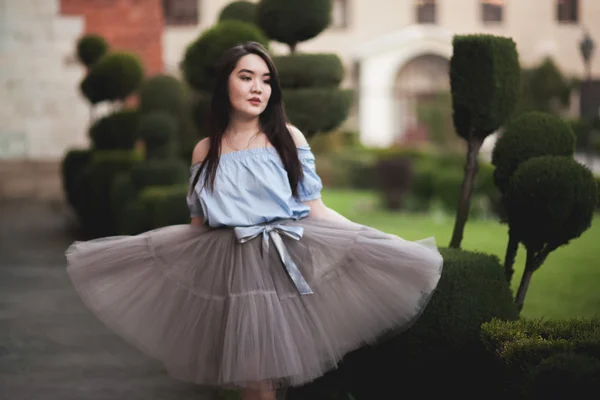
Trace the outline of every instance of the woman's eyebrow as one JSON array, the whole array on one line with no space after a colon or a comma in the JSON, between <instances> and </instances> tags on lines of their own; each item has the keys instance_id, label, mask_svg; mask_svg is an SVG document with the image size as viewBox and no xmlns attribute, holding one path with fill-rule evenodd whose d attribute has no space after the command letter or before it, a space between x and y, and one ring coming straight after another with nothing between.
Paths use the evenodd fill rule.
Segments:
<instances>
[{"instance_id":1,"label":"woman's eyebrow","mask_svg":"<svg viewBox=\"0 0 600 400\"><path fill-rule=\"evenodd\" d=\"M247 69L241 69L238 73L238 74L241 73L248 73L254 75L254 71ZM271 73L267 72L262 75L264 76L270 76L270 74Z\"/></svg>"}]
</instances>

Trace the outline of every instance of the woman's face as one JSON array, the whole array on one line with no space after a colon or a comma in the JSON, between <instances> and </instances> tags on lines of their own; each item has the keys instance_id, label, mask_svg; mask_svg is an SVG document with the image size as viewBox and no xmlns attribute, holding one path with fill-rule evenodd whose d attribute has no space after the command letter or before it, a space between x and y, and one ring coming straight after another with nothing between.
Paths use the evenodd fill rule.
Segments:
<instances>
[{"instance_id":1,"label":"woman's face","mask_svg":"<svg viewBox=\"0 0 600 400\"><path fill-rule=\"evenodd\" d=\"M236 66L230 75L228 84L230 104L234 113L240 116L249 117L258 117L265 109L271 96L270 73L267 65L260 56L253 54L249 54L240 58Z\"/></svg>"}]
</instances>

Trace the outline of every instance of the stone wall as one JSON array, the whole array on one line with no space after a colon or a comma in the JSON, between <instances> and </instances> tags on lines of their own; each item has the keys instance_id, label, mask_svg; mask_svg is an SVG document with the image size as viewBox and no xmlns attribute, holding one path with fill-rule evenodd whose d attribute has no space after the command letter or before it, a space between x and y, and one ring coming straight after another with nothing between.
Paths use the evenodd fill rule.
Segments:
<instances>
[{"instance_id":1,"label":"stone wall","mask_svg":"<svg viewBox=\"0 0 600 400\"><path fill-rule=\"evenodd\" d=\"M75 49L77 40L85 33L99 33L107 39L113 49L126 50L137 54L144 63L147 76L162 71L162 41L163 19L160 0L0 0L0 122L0 198L62 198L60 163L69 148L86 148L90 145L87 134L90 118L90 107L78 90L86 71L76 60ZM100 105L97 111L102 111L104 105Z\"/></svg>"},{"instance_id":2,"label":"stone wall","mask_svg":"<svg viewBox=\"0 0 600 400\"><path fill-rule=\"evenodd\" d=\"M71 16L65 17L58 14L58 0L0 0L0 62L2 66L0 77L0 139L0 161L19 159L55 160L63 156L65 148L73 146L85 146L87 142L85 130L89 116L89 110L77 87L84 73L83 69L73 61L73 50L74 44L83 31L83 18Z\"/></svg>"},{"instance_id":3,"label":"stone wall","mask_svg":"<svg viewBox=\"0 0 600 400\"><path fill-rule=\"evenodd\" d=\"M106 38L112 48L130 51L138 55L141 59L149 76L163 71L162 39L163 29L163 16L161 0L60 0L60 10L63 15L70 15L83 16L85 21L85 33L97 33Z\"/></svg>"}]
</instances>

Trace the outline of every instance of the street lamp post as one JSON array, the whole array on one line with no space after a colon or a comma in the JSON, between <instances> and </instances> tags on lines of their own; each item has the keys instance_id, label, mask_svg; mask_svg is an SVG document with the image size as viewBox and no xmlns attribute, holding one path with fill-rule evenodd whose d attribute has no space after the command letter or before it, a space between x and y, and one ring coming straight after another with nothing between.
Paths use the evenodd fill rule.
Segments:
<instances>
[{"instance_id":1,"label":"street lamp post","mask_svg":"<svg viewBox=\"0 0 600 400\"><path fill-rule=\"evenodd\" d=\"M587 96L582 96L582 101L587 98L585 101L590 101L589 97L592 93L592 85L591 60L594 52L595 44L588 31L584 30L584 36L579 45L580 50L585 66L585 77L580 93L587 92ZM588 166L592 169L594 148L593 149L594 117L588 119L589 116L581 116L587 119L587 123L586 146L586 150L588 162Z\"/></svg>"},{"instance_id":2,"label":"street lamp post","mask_svg":"<svg viewBox=\"0 0 600 400\"><path fill-rule=\"evenodd\" d=\"M595 45L594 41L590 36L586 29L583 39L580 43L580 51L585 64L586 72L586 76L585 78L587 81L591 80L591 59L594 51Z\"/></svg>"}]
</instances>

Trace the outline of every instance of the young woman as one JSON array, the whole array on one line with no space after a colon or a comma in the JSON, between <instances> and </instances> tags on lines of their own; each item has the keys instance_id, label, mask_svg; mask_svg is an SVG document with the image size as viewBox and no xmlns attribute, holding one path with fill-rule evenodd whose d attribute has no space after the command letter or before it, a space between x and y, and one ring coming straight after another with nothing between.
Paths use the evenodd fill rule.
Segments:
<instances>
[{"instance_id":1,"label":"young woman","mask_svg":"<svg viewBox=\"0 0 600 400\"><path fill-rule=\"evenodd\" d=\"M211 107L209 136L198 143L193 153L190 190L187 200L191 213L191 224L159 228L136 236L119 236L74 243L66 252L70 278L89 308L110 328L148 354L163 361L171 376L198 384L241 389L245 400L274 399L276 388L305 384L335 367L344 354L389 332L407 329L423 311L440 278L443 262L433 239L413 242L349 221L326 206L321 199L322 183L315 169L315 159L302 133L287 122L277 71L265 49L256 43L248 43L228 49L220 63Z\"/></svg>"}]
</instances>

